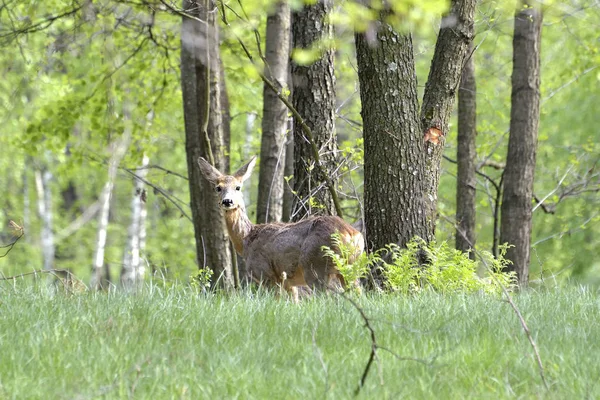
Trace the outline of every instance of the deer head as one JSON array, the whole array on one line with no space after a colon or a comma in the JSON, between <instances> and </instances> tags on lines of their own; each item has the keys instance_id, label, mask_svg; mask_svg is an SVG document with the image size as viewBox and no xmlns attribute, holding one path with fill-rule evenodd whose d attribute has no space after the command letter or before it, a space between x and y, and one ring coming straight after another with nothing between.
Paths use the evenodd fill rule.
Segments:
<instances>
[{"instance_id":1,"label":"deer head","mask_svg":"<svg viewBox=\"0 0 600 400\"><path fill-rule=\"evenodd\" d=\"M222 209L227 210L234 210L240 208L245 209L245 207L241 190L243 182L247 180L251 175L256 162L256 157L253 157L250 161L240 168L232 175L224 175L201 156L198 160L200 170L205 179L214 185L216 191L220 197L219 204Z\"/></svg>"}]
</instances>

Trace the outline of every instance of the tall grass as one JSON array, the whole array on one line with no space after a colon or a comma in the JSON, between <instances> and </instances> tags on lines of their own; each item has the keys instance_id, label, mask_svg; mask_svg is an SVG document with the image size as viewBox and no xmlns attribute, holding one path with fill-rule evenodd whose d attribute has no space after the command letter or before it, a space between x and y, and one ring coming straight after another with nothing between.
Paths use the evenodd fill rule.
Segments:
<instances>
[{"instance_id":1,"label":"tall grass","mask_svg":"<svg viewBox=\"0 0 600 400\"><path fill-rule=\"evenodd\" d=\"M39 286L0 284L0 398L13 399L129 399L197 399L204 398L277 399L352 398L369 355L372 343L363 321L351 303L339 296L319 296L296 305L266 293L243 292L231 295L200 295L189 289L148 286L138 293L86 293L67 296ZM551 390L544 389L530 346L510 306L496 297L477 295L444 295L428 292L410 296L380 295L356 297L376 332L378 344L395 352L395 356L380 349L378 359L358 397L373 399L490 398L600 398L600 301L598 294L580 287L560 290L537 290L515 295L515 300L525 317L539 347Z\"/></svg>"}]
</instances>

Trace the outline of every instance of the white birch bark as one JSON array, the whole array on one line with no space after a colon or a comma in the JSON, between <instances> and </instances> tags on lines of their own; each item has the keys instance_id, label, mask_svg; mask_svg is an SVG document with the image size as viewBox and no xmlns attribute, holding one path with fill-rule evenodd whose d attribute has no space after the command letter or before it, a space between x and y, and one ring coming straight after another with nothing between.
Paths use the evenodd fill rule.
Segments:
<instances>
[{"instance_id":1,"label":"white birch bark","mask_svg":"<svg viewBox=\"0 0 600 400\"><path fill-rule=\"evenodd\" d=\"M128 240L124 252L122 269L121 274L121 283L124 287L129 288L135 287L138 283L142 281L146 270L141 262L141 255L142 244L145 245L145 221L146 213L144 190L144 182L141 180L146 177L149 158L144 154L140 170L136 173L141 179L135 179L135 189L131 203L131 221L128 231ZM142 234L144 238L142 242Z\"/></svg>"},{"instance_id":2,"label":"white birch bark","mask_svg":"<svg viewBox=\"0 0 600 400\"><path fill-rule=\"evenodd\" d=\"M55 250L53 230L52 224L53 220L52 207L52 197L50 183L52 176L51 172L46 167L41 170L36 170L35 173L36 188L38 197L38 212L42 223L41 232L41 245L43 260L43 270L50 270L54 268Z\"/></svg>"},{"instance_id":3,"label":"white birch bark","mask_svg":"<svg viewBox=\"0 0 600 400\"><path fill-rule=\"evenodd\" d=\"M121 139L115 142L111 146L111 157L109 161L108 172L108 176L101 195L101 208L99 213L99 217L97 234L96 249L93 261L91 282L89 287L93 290L104 289L108 282L104 282L105 275L106 277L104 260L110 209L110 201L113 193L114 183L120 162L124 155L129 143L131 133L127 128Z\"/></svg>"}]
</instances>

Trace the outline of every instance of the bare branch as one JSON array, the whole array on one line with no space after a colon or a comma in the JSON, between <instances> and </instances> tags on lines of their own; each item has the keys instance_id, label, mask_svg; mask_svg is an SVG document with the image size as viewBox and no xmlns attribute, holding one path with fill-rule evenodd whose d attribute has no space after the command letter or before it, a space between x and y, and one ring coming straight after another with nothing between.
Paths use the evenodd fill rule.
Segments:
<instances>
[{"instance_id":1,"label":"bare branch","mask_svg":"<svg viewBox=\"0 0 600 400\"><path fill-rule=\"evenodd\" d=\"M343 217L343 213L339 199L333 182L327 171L323 171L319 150L314 139L312 131L299 113L288 99L266 75L256 65L254 58L240 37L232 30L232 33L244 51L250 62L256 67L260 78L276 95L286 106L298 121L302 130L310 142L312 152L317 166L325 180L325 182L330 193L337 213L339 217ZM260 45L260 35L257 29L251 25L246 18L241 20L250 25L254 33L257 43L260 58L265 62ZM231 27L225 14L225 6L222 6L222 20L225 25ZM219 0L221 4L223 0Z\"/></svg>"},{"instance_id":2,"label":"bare branch","mask_svg":"<svg viewBox=\"0 0 600 400\"><path fill-rule=\"evenodd\" d=\"M1 245L0 248L7 248L7 249L3 255L0 255L0 259L6 256L12 249L19 240L20 238L24 236L24 228L18 225L18 224L11 220L9 224L13 230L16 235L16 238L10 243L6 245Z\"/></svg>"},{"instance_id":3,"label":"bare branch","mask_svg":"<svg viewBox=\"0 0 600 400\"><path fill-rule=\"evenodd\" d=\"M0 39L5 39L9 41L13 40L22 35L41 31L46 29L53 25L57 21L63 18L74 15L80 11L83 7L81 4L69 10L61 13L49 16L41 20L34 23L24 23L22 27L13 28L13 30L6 33L0 34Z\"/></svg>"}]
</instances>

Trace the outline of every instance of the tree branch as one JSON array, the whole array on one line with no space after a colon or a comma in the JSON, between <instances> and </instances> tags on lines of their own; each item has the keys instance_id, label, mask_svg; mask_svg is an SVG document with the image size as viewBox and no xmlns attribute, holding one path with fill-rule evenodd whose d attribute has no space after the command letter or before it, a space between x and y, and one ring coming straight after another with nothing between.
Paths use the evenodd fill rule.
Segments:
<instances>
[{"instance_id":1,"label":"tree branch","mask_svg":"<svg viewBox=\"0 0 600 400\"><path fill-rule=\"evenodd\" d=\"M7 249L3 255L0 255L0 258L2 258L8 255L8 254L19 240L20 238L24 236L24 228L18 225L18 224L11 220L9 223L14 232L18 234L14 240L10 243L6 245L1 245L0 248L7 248Z\"/></svg>"},{"instance_id":2,"label":"tree branch","mask_svg":"<svg viewBox=\"0 0 600 400\"><path fill-rule=\"evenodd\" d=\"M288 109L298 121L302 130L309 140L316 165L324 179L330 193L337 213L339 217L343 217L343 213L337 192L328 172L324 170L320 157L319 150L314 139L312 131L299 113L288 99L283 94L272 81L268 79L264 73L256 64L254 58L240 37L232 30L230 30L244 51L250 62L256 67L260 78L276 95L285 105ZM251 27L254 33L257 43L259 54L261 59L266 62L260 47L260 35L255 27ZM218 0L222 5L222 21L228 28L230 26L225 13L225 7L222 0ZM249 24L248 19L242 19L245 23Z\"/></svg>"}]
</instances>

